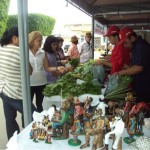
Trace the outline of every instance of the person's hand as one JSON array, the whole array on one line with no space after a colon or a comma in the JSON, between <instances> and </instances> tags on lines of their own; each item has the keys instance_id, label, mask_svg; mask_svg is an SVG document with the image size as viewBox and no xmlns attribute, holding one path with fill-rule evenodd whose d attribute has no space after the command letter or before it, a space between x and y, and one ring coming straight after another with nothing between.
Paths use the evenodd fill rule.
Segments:
<instances>
[{"instance_id":1,"label":"person's hand","mask_svg":"<svg viewBox=\"0 0 150 150\"><path fill-rule=\"evenodd\" d=\"M62 65L63 64L67 64L68 62L68 60L61 60Z\"/></svg>"},{"instance_id":2,"label":"person's hand","mask_svg":"<svg viewBox=\"0 0 150 150\"><path fill-rule=\"evenodd\" d=\"M60 73L64 73L65 71L65 67L64 66L61 66L57 67L57 69Z\"/></svg>"},{"instance_id":3,"label":"person's hand","mask_svg":"<svg viewBox=\"0 0 150 150\"><path fill-rule=\"evenodd\" d=\"M108 55L103 58L107 61L111 60L110 59L110 55L109 57Z\"/></svg>"},{"instance_id":4,"label":"person's hand","mask_svg":"<svg viewBox=\"0 0 150 150\"><path fill-rule=\"evenodd\" d=\"M68 66L70 67L66 67L66 72L71 71L75 70L74 69L74 67L72 66Z\"/></svg>"},{"instance_id":5,"label":"person's hand","mask_svg":"<svg viewBox=\"0 0 150 150\"><path fill-rule=\"evenodd\" d=\"M103 60L99 59L95 61L95 64L98 65L102 65L103 64Z\"/></svg>"},{"instance_id":6,"label":"person's hand","mask_svg":"<svg viewBox=\"0 0 150 150\"><path fill-rule=\"evenodd\" d=\"M127 69L131 66L124 64L123 69Z\"/></svg>"},{"instance_id":7,"label":"person's hand","mask_svg":"<svg viewBox=\"0 0 150 150\"><path fill-rule=\"evenodd\" d=\"M123 76L122 71L120 71L116 73L119 75L119 78L122 74Z\"/></svg>"}]
</instances>

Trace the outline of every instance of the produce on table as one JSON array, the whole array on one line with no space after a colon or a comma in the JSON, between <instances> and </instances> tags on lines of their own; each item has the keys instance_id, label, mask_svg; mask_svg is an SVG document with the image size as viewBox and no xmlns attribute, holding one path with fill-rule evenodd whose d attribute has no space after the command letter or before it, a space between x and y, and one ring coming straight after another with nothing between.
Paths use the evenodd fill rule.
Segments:
<instances>
[{"instance_id":1,"label":"produce on table","mask_svg":"<svg viewBox=\"0 0 150 150\"><path fill-rule=\"evenodd\" d=\"M70 65L75 68L79 65L80 62L78 58L72 58L69 62Z\"/></svg>"},{"instance_id":2,"label":"produce on table","mask_svg":"<svg viewBox=\"0 0 150 150\"><path fill-rule=\"evenodd\" d=\"M121 76L119 79L119 81L118 86L114 89L113 90L113 91L109 93L106 95L105 95L104 99L109 100L113 100L115 101L120 100L118 101L122 100L125 101L126 94L131 91L131 89L130 85L131 81L132 81L130 76Z\"/></svg>"},{"instance_id":3,"label":"produce on table","mask_svg":"<svg viewBox=\"0 0 150 150\"><path fill-rule=\"evenodd\" d=\"M92 73L93 63L89 62L86 62L88 63L80 64L73 72L69 72L62 76L61 79L57 80L55 83L47 85L43 92L44 96L50 97L56 95L61 95L61 93L63 98L64 98L68 96L68 94L70 94L74 96L79 96L87 93L90 94L98 95L102 93L101 92L100 84L98 84L92 81L93 77ZM77 84L76 81L78 79L85 81L81 84Z\"/></svg>"}]
</instances>

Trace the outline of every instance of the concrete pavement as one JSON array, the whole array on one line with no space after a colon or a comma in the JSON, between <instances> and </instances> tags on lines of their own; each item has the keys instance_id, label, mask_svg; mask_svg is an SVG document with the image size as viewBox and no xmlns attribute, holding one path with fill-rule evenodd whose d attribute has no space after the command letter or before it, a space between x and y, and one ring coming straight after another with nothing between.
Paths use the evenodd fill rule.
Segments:
<instances>
[{"instance_id":1,"label":"concrete pavement","mask_svg":"<svg viewBox=\"0 0 150 150\"><path fill-rule=\"evenodd\" d=\"M6 145L8 141L6 133L6 127L4 113L3 108L3 104L1 98L0 99L0 150L5 150L6 149ZM22 129L21 126L21 117L20 113L17 113L17 119L16 119L19 125L20 129Z\"/></svg>"}]
</instances>

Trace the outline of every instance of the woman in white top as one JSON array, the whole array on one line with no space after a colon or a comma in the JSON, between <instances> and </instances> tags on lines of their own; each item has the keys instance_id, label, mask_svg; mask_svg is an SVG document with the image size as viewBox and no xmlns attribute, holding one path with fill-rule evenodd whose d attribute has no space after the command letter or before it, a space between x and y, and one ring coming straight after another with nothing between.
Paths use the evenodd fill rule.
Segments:
<instances>
[{"instance_id":1,"label":"woman in white top","mask_svg":"<svg viewBox=\"0 0 150 150\"><path fill-rule=\"evenodd\" d=\"M45 56L45 52L40 48L42 43L42 35L41 33L37 31L34 31L29 34L29 49L30 47L29 53L29 57L30 63L33 69L32 75L30 77L31 96L31 98L32 102L33 101L34 93L36 96L36 102L37 110L38 112L42 112L43 110L42 104L44 95L42 94L43 90L45 87L47 83L47 80L45 74L44 69L51 72L54 71L59 70L57 71L63 72L63 68L65 67L49 67L47 63L49 61L45 60L48 58Z\"/></svg>"}]
</instances>

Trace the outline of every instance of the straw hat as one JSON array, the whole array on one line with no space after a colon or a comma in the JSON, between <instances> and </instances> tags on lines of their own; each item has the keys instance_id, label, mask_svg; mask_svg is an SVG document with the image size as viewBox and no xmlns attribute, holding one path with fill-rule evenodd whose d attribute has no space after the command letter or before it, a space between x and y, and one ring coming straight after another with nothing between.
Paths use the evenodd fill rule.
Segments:
<instances>
[{"instance_id":1,"label":"straw hat","mask_svg":"<svg viewBox=\"0 0 150 150\"><path fill-rule=\"evenodd\" d=\"M69 42L74 42L78 41L78 37L74 35L74 36L71 37L71 41Z\"/></svg>"},{"instance_id":2,"label":"straw hat","mask_svg":"<svg viewBox=\"0 0 150 150\"><path fill-rule=\"evenodd\" d=\"M88 32L84 35L87 37L92 37L92 36L91 32Z\"/></svg>"}]
</instances>

